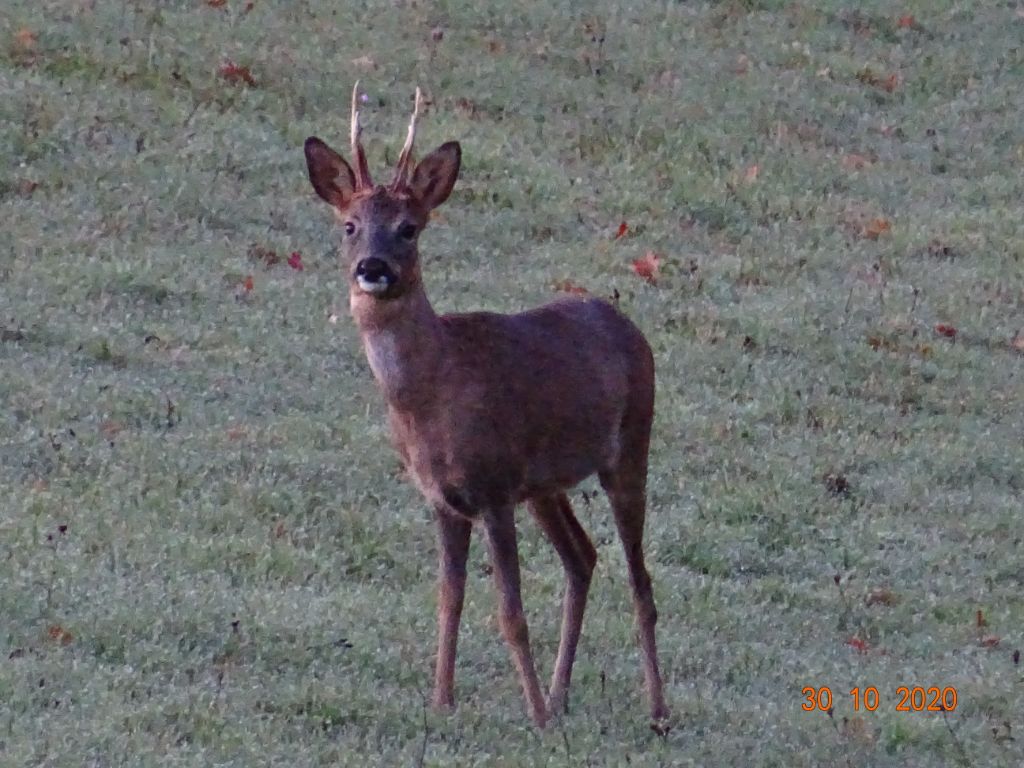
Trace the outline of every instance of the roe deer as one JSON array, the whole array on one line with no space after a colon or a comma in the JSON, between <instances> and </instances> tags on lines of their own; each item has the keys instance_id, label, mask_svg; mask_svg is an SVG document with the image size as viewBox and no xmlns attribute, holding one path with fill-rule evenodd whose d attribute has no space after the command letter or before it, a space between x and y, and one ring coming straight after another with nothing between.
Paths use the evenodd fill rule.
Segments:
<instances>
[{"instance_id":1,"label":"roe deer","mask_svg":"<svg viewBox=\"0 0 1024 768\"><path fill-rule=\"evenodd\" d=\"M425 294L416 244L432 210L449 198L460 169L460 144L447 142L413 166L412 153L421 101L418 88L413 113L392 183L374 186L360 138L356 83L352 100L351 148L355 169L320 139L310 136L304 147L310 181L317 194L334 208L344 228L342 251L347 254L350 307L374 375L387 404L393 440L409 474L433 508L439 533L439 634L433 703L437 709L451 709L457 636L463 605L467 556L473 523L484 528L500 599L499 622L517 668L530 718L543 728L550 711L566 707L572 668L597 552L573 512L565 491L596 472L609 498L628 564L651 714L656 720L667 716L655 644L656 609L643 551L647 463L654 402L654 369L651 349L639 329L608 303L595 299L567 299L512 316L483 312L437 315ZM524 500L558 553L566 574L561 638L547 702L541 695L523 612L514 510Z\"/></svg>"}]
</instances>

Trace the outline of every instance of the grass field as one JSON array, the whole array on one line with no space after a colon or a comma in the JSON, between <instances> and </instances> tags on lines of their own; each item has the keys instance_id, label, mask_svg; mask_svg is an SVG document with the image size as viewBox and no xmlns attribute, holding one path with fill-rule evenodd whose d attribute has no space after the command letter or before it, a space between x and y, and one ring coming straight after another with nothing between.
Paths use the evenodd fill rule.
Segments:
<instances>
[{"instance_id":1,"label":"grass field","mask_svg":"<svg viewBox=\"0 0 1024 768\"><path fill-rule=\"evenodd\" d=\"M633 3L409 1L242 1L6 0L0 21L0 766L539 765L562 766L997 766L1024 762L1022 497L1024 470L1024 10L1016 2L747 0ZM600 555L567 717L541 734L531 728L495 617L484 549L475 539L456 681L459 709L448 718L426 711L434 646L434 536L428 509L403 480L385 433L384 410L349 318L330 211L310 191L300 146L313 133L346 150L349 90L358 76L367 94L365 143L378 174L396 160L416 83L431 102L418 139L423 150L453 137L463 142L463 177L421 244L429 291L438 310L519 310L551 299L566 282L618 300L648 336L657 356L659 396L651 465L648 538L672 728L663 738L648 729L623 560L606 503L590 481L572 494ZM554 554L525 514L521 526L525 600L543 678L556 651L562 572ZM897 712L899 685L956 689L954 712ZM802 711L805 686L832 688L834 712ZM639 279L630 264L651 252L663 257L655 285ZM879 708L855 711L849 690L876 686Z\"/></svg>"}]
</instances>

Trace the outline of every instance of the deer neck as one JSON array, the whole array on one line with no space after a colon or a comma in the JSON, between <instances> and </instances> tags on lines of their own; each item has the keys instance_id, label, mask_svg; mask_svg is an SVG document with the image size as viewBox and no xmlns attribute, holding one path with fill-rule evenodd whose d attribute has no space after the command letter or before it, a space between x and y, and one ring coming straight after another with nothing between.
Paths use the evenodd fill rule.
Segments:
<instances>
[{"instance_id":1,"label":"deer neck","mask_svg":"<svg viewBox=\"0 0 1024 768\"><path fill-rule=\"evenodd\" d=\"M371 370L390 406L395 409L410 412L429 405L429 400L435 390L433 384L443 363L442 324L432 307L422 287L418 286L408 294L393 301L380 301L367 296L352 297L352 312L358 326Z\"/></svg>"}]
</instances>

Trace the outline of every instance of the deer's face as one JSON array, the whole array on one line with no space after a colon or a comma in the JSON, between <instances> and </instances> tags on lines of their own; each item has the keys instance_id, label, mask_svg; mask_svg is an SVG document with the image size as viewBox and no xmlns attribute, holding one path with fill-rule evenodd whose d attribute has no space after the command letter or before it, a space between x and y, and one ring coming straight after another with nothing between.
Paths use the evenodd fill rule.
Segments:
<instances>
[{"instance_id":1,"label":"deer's face","mask_svg":"<svg viewBox=\"0 0 1024 768\"><path fill-rule=\"evenodd\" d=\"M338 212L342 230L342 248L347 266L350 289L353 294L364 294L381 299L393 299L401 296L420 284L417 246L419 234L426 225L428 216L416 199L406 192L393 192L383 187L378 187L367 193L355 196L348 206Z\"/></svg>"},{"instance_id":2,"label":"deer's face","mask_svg":"<svg viewBox=\"0 0 1024 768\"><path fill-rule=\"evenodd\" d=\"M310 181L318 195L334 208L342 229L342 250L346 258L352 302L393 300L405 295L420 284L417 243L419 235L427 223L430 211L448 199L459 173L461 154L458 142L446 142L411 169L411 160L416 123L421 101L419 90L406 144L401 151L394 180L387 186L375 186L371 180L359 135L357 100L354 90L352 118L352 152L356 171L337 153L316 137L307 138L304 147Z\"/></svg>"}]
</instances>

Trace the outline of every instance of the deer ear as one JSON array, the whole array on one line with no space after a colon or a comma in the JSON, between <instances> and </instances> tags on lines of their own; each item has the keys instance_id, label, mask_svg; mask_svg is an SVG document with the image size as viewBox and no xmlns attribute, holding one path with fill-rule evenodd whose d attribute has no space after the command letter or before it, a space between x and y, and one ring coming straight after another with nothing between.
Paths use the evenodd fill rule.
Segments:
<instances>
[{"instance_id":1,"label":"deer ear","mask_svg":"<svg viewBox=\"0 0 1024 768\"><path fill-rule=\"evenodd\" d=\"M337 153L317 137L309 137L304 144L304 150L310 182L318 195L324 200L340 210L349 202L355 190L355 176L349 164Z\"/></svg>"},{"instance_id":2,"label":"deer ear","mask_svg":"<svg viewBox=\"0 0 1024 768\"><path fill-rule=\"evenodd\" d=\"M410 191L429 211L445 202L452 191L460 170L461 150L459 142L446 142L423 159L416 167L409 184Z\"/></svg>"}]
</instances>

